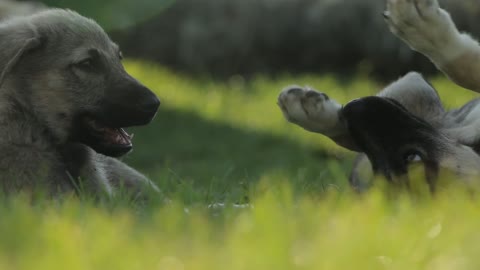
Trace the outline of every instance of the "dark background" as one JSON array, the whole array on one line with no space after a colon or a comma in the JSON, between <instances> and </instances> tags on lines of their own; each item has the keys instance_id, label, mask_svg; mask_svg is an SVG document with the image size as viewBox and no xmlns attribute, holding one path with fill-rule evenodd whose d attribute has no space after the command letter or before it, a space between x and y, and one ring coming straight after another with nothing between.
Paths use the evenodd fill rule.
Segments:
<instances>
[{"instance_id":1,"label":"dark background","mask_svg":"<svg viewBox=\"0 0 480 270\"><path fill-rule=\"evenodd\" d=\"M125 55L156 62L190 74L225 79L237 74L247 77L253 74L263 73L273 75L288 73L312 73L333 72L343 75L360 72L384 80L390 80L410 70L432 73L436 70L424 57L412 51L389 32L381 16L386 4L381 0L160 0L81 0L44 0L48 6L69 7L95 19L110 32L114 40L120 43ZM441 4L449 11L460 29L465 30L480 37L480 6L477 0L440 0Z\"/></svg>"}]
</instances>

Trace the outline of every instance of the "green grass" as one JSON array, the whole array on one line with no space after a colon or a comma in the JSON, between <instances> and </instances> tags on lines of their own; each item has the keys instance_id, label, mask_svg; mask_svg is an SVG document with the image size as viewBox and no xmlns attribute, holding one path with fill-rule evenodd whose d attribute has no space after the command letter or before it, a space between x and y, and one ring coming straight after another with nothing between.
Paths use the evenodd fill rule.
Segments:
<instances>
[{"instance_id":1,"label":"green grass","mask_svg":"<svg viewBox=\"0 0 480 270\"><path fill-rule=\"evenodd\" d=\"M349 100L348 93L342 90L351 87L363 95L379 87L367 80L358 80L343 86L330 77L306 76L302 78L287 77L280 80L273 80L262 77L246 82L239 78L235 78L226 83L217 83L207 80L202 81L189 79L160 68L130 61L128 65L129 72L158 93L162 100L163 104L155 121L147 127L143 127L136 130L135 152L125 160L145 172L154 179L160 179L162 186L172 192L184 193L186 186L189 191L181 196L184 201L202 201L206 203L220 200L243 201L244 191L263 177L276 176L283 176L293 180L297 189L320 192L330 185L345 187L352 156L338 147L327 138L307 132L286 122L276 104L277 95L284 86L298 82L309 84L338 93L338 99Z\"/></svg>"},{"instance_id":2,"label":"green grass","mask_svg":"<svg viewBox=\"0 0 480 270\"><path fill-rule=\"evenodd\" d=\"M360 197L349 192L347 181L353 154L341 149L322 136L309 133L285 121L275 103L278 92L287 84L307 84L324 91L343 103L355 97L373 94L383 86L361 77L346 82L327 76L308 75L295 77L286 75L276 79L257 77L247 82L237 77L225 83L191 79L150 64L127 61L128 71L156 92L162 99L162 106L154 122L148 126L135 129L134 151L123 160L150 176L173 202L153 201L145 205L137 205L117 199L94 202L86 198L65 198L54 201L33 199L20 195L0 200L0 269L209 269L426 269L479 269L480 261L476 255L480 247L480 203L477 196L455 187L446 188L433 198L423 193L408 194L380 188ZM458 106L475 95L454 86L445 79L434 79L433 83L448 106ZM248 208L235 208L233 203L250 203ZM216 203L225 203L226 207L208 207Z\"/></svg>"}]
</instances>

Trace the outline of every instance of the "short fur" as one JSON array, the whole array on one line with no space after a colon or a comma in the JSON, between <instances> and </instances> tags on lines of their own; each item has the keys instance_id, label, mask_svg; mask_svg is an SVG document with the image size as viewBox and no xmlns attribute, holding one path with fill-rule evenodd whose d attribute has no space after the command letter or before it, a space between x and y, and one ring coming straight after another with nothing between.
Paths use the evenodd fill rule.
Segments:
<instances>
[{"instance_id":1,"label":"short fur","mask_svg":"<svg viewBox=\"0 0 480 270\"><path fill-rule=\"evenodd\" d=\"M355 162L351 178L351 184L358 189L366 188L365 183L374 174L381 174L391 181L402 181L408 177L408 170L411 165L417 163L423 164L426 178L432 191L435 189L435 180L440 169L445 168L464 179L480 176L480 99L475 99L458 109L447 111L443 108L440 98L434 88L424 80L420 74L412 72L388 86L374 97L365 97L350 102L342 106L324 94L309 88L291 86L284 89L278 99L278 103L287 120L308 130L326 135L340 145L361 153ZM434 64L456 83L469 89L480 92L480 45L468 35L458 31L447 12L439 7L437 0L387 0L387 9L384 16L392 32L402 39L414 49L429 57ZM372 169L365 168L368 163Z\"/></svg>"},{"instance_id":2,"label":"short fur","mask_svg":"<svg viewBox=\"0 0 480 270\"><path fill-rule=\"evenodd\" d=\"M158 107L159 101L152 92L126 73L121 63L121 55L117 45L113 43L98 24L72 11L59 9L50 9L30 16L13 18L0 23L0 188L5 192L42 190L53 196L66 192L75 192L80 187L93 194L107 193L113 196L119 186L130 187L133 194L146 187L157 189L146 177L118 160L107 155L112 149L99 147L96 142L80 136L84 130L81 119L86 115L97 118L117 129L123 126L146 124L152 119ZM119 151L112 156L120 156Z\"/></svg>"}]
</instances>

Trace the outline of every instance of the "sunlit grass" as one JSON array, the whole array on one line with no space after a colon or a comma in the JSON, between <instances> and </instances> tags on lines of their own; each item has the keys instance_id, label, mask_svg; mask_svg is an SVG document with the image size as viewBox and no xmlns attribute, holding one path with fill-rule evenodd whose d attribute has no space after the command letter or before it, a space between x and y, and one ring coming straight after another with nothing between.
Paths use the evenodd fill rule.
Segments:
<instances>
[{"instance_id":1,"label":"sunlit grass","mask_svg":"<svg viewBox=\"0 0 480 270\"><path fill-rule=\"evenodd\" d=\"M480 262L478 258L480 215L479 200L452 189L433 198L415 198L405 194L387 199L383 192L374 192L362 197L332 191L321 199L308 196L294 198L287 185L269 185L259 192L248 208L242 209L227 208L220 214L216 214L205 206L187 209L179 201L153 210L149 216L140 218L126 208L111 211L75 200L68 200L56 206L33 207L20 198L0 207L2 218L0 225L0 269L197 269L353 269L472 269L478 269Z\"/></svg>"},{"instance_id":2,"label":"sunlit grass","mask_svg":"<svg viewBox=\"0 0 480 270\"><path fill-rule=\"evenodd\" d=\"M296 126L287 123L276 105L277 96L284 87L292 84L307 85L326 93L332 98L343 104L355 98L370 95L374 95L381 90L384 85L375 82L365 77L360 77L346 82L333 76L325 75L321 76L315 75L294 76L286 75L277 79L273 79L263 76L259 76L247 81L239 76L234 76L227 82L215 82L207 80L197 80L184 76L178 75L156 65L133 61L129 61L127 65L129 71L157 93L162 99L165 107L181 111L193 112L206 119L242 128L271 133L291 138L299 142L317 146L327 151L342 151L335 144L325 137L307 132ZM446 78L438 76L430 80L438 91L446 107L453 108L460 106L479 95L456 86Z\"/></svg>"},{"instance_id":3,"label":"sunlit grass","mask_svg":"<svg viewBox=\"0 0 480 270\"><path fill-rule=\"evenodd\" d=\"M192 79L150 64L127 60L127 68L130 73L156 92L162 98L162 106L156 121L149 127L136 130L135 152L125 159L157 182L172 201L155 200L140 206L116 199L99 201L73 197L54 200L34 200L22 195L0 200L0 269L159 269L164 270L213 269L329 269L480 269L480 260L477 255L480 245L480 201L477 194L448 185L433 197L426 193L423 182L418 192L405 193L379 188L361 197L351 192L345 183L352 154L339 148L322 136L309 133L285 121L275 103L280 89L289 84L311 85L343 103L360 96L375 94L382 86L362 77L346 82L331 76L285 76L275 79L260 76L248 81L236 76L227 82L214 82L207 79ZM448 107L458 106L476 96L439 77L432 82ZM242 207L235 207L235 203L243 203Z\"/></svg>"},{"instance_id":4,"label":"sunlit grass","mask_svg":"<svg viewBox=\"0 0 480 270\"><path fill-rule=\"evenodd\" d=\"M165 107L181 111L193 112L205 119L230 125L241 128L259 131L287 137L301 143L319 146L325 150L338 149L329 139L305 131L286 122L276 104L278 93L286 86L294 84L307 85L333 95L332 98L344 103L358 96L371 95L381 87L367 78L362 78L343 84L332 76L322 76L306 75L301 77L287 76L277 79L260 76L248 81L239 76L234 76L227 82L215 82L207 80L196 80L174 74L155 65L148 65L138 62L128 62L128 69L133 75L157 92L164 102Z\"/></svg>"}]
</instances>

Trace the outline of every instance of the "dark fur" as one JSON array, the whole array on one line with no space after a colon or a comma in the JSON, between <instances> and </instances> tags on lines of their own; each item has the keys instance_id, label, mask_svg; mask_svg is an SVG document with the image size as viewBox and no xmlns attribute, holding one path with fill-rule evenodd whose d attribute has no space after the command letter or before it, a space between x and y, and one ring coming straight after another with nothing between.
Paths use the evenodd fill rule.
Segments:
<instances>
[{"instance_id":1,"label":"dark fur","mask_svg":"<svg viewBox=\"0 0 480 270\"><path fill-rule=\"evenodd\" d=\"M458 109L449 111L445 110L435 89L418 74L412 72L388 86L375 96L360 98L342 106L332 99L324 98L324 94L309 88L290 86L283 90L278 99L278 103L287 120L308 130L326 135L338 144L351 150L362 153L356 158L350 181L355 188L361 190L365 189L374 174L383 175L388 181L408 183L410 165L423 165L425 177L431 191L435 190L437 178L441 170L445 169L453 173L460 179L468 180L480 177L480 99L473 100ZM468 35L457 30L448 13L439 7L437 0L386 0L387 6L384 17L391 31L414 49L425 55L442 71L458 84L472 90L480 92L480 48L479 44Z\"/></svg>"}]
</instances>

